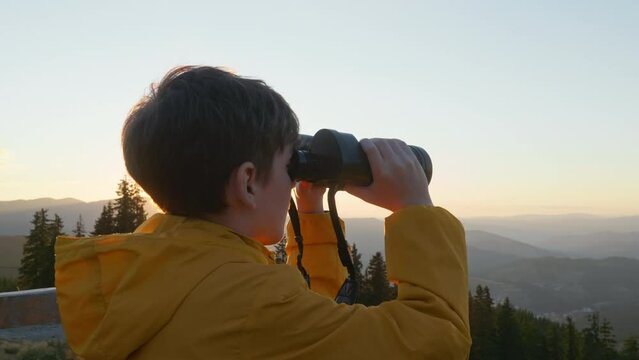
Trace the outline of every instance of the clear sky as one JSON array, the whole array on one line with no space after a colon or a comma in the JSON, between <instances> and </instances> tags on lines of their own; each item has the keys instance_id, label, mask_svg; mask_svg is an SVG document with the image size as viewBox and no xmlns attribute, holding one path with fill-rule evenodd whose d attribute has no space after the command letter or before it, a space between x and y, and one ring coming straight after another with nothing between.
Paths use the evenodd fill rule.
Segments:
<instances>
[{"instance_id":1,"label":"clear sky","mask_svg":"<svg viewBox=\"0 0 639 360\"><path fill-rule=\"evenodd\" d=\"M0 200L72 197L87 201L113 198L116 185L125 172L119 145L120 128L128 111L150 85L172 67L182 64L224 65L241 75L264 79L287 99L300 118L302 133L312 134L320 128L333 128L360 137L396 137L425 148L433 159L434 173L431 191L434 201L462 216L527 214L588 213L611 215L639 214L639 2L635 1L231 1L174 2L158 1L0 1ZM385 213L342 197L342 216L380 216Z\"/></svg>"}]
</instances>

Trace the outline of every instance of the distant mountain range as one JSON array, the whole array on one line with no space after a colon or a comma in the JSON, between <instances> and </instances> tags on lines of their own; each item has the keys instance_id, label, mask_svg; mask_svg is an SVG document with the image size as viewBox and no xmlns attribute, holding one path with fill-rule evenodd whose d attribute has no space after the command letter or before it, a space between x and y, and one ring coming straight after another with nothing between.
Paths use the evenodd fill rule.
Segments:
<instances>
[{"instance_id":1,"label":"distant mountain range","mask_svg":"<svg viewBox=\"0 0 639 360\"><path fill-rule=\"evenodd\" d=\"M609 232L622 233L639 232L639 216L606 217L583 214L568 214L566 215L528 215L504 217L478 217L461 219L467 230L481 230L502 235L511 238L533 245L540 246L547 244L558 238Z\"/></svg>"},{"instance_id":2,"label":"distant mountain range","mask_svg":"<svg viewBox=\"0 0 639 360\"><path fill-rule=\"evenodd\" d=\"M558 252L565 254L573 258L579 258L590 257L599 259L616 256L635 258L639 259L639 232L613 232L609 231L589 234L558 237L544 242L539 242L539 246Z\"/></svg>"},{"instance_id":3,"label":"distant mountain range","mask_svg":"<svg viewBox=\"0 0 639 360\"><path fill-rule=\"evenodd\" d=\"M547 250L559 255L574 258L603 258L613 256L639 258L639 216L613 217L603 217L580 214L549 216L534 215L524 216L471 218L462 220L467 230L479 230L501 235L513 239Z\"/></svg>"},{"instance_id":4,"label":"distant mountain range","mask_svg":"<svg viewBox=\"0 0 639 360\"><path fill-rule=\"evenodd\" d=\"M79 216L82 215L84 225L87 232L92 232L95 221L99 216L103 207L110 200L106 200L91 202L85 202L71 198L60 199L44 198L30 200L0 201L0 235L28 235L32 226L31 221L35 212L43 208L49 210L48 213L51 219L56 212L62 219L64 223L64 231L69 234L75 226ZM149 199L144 207L149 215L159 212Z\"/></svg>"},{"instance_id":5,"label":"distant mountain range","mask_svg":"<svg viewBox=\"0 0 639 360\"><path fill-rule=\"evenodd\" d=\"M520 259L537 258L552 256L560 256L560 254L539 248L508 238L496 234L475 230L469 230L466 233L469 267L470 274L479 273Z\"/></svg>"}]
</instances>

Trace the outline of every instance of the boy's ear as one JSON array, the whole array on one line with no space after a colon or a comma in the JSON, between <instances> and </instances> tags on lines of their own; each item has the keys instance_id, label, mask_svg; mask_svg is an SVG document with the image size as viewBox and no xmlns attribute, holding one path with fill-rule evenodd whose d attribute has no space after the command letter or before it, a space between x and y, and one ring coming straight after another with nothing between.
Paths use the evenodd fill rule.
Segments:
<instances>
[{"instance_id":1,"label":"boy's ear","mask_svg":"<svg viewBox=\"0 0 639 360\"><path fill-rule=\"evenodd\" d=\"M231 173L227 190L227 200L231 206L254 209L257 205L255 196L256 184L256 166L251 162L244 162Z\"/></svg>"}]
</instances>

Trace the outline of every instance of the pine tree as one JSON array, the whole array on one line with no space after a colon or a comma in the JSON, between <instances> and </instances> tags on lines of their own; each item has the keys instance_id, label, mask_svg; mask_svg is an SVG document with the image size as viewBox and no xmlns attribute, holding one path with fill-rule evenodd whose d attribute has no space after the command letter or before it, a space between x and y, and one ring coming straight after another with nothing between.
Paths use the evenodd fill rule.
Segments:
<instances>
[{"instance_id":1,"label":"pine tree","mask_svg":"<svg viewBox=\"0 0 639 360\"><path fill-rule=\"evenodd\" d=\"M561 360L565 358L564 349L562 345L562 341L560 331L560 326L553 324L549 324L550 328L548 332L546 340L547 354L546 360Z\"/></svg>"},{"instance_id":2,"label":"pine tree","mask_svg":"<svg viewBox=\"0 0 639 360\"><path fill-rule=\"evenodd\" d=\"M41 256L41 249L45 246L48 237L47 230L47 210L43 209L35 213L32 221L33 227L30 231L28 238L23 247L23 255L21 261L21 265L19 269L18 286L21 289L28 289L33 288L37 280L40 276L40 270L38 266L38 261Z\"/></svg>"},{"instance_id":3,"label":"pine tree","mask_svg":"<svg viewBox=\"0 0 639 360\"><path fill-rule=\"evenodd\" d=\"M470 320L470 324L473 342L471 348L471 354L470 358L473 360L491 360L496 358L496 329L495 314L493 301L488 287L483 287L478 285L475 290L475 296L469 298Z\"/></svg>"},{"instance_id":4,"label":"pine tree","mask_svg":"<svg viewBox=\"0 0 639 360\"><path fill-rule=\"evenodd\" d=\"M140 189L135 183L130 181L125 177L118 185L117 193L118 197L115 201L114 208L116 212L115 219L115 224L116 232L121 233L127 233L132 232L141 224L145 221L147 215L144 207L145 201L140 194Z\"/></svg>"},{"instance_id":5,"label":"pine tree","mask_svg":"<svg viewBox=\"0 0 639 360\"><path fill-rule=\"evenodd\" d=\"M287 262L288 256L286 252L287 238L285 237L275 245L275 260L277 264L286 264Z\"/></svg>"},{"instance_id":6,"label":"pine tree","mask_svg":"<svg viewBox=\"0 0 639 360\"><path fill-rule=\"evenodd\" d=\"M523 344L518 323L516 321L514 314L515 310L512 306L508 297L506 297L505 301L498 306L497 317L497 333L498 355L498 359L502 360L523 359L524 355L522 348Z\"/></svg>"},{"instance_id":7,"label":"pine tree","mask_svg":"<svg viewBox=\"0 0 639 360\"><path fill-rule=\"evenodd\" d=\"M104 207L100 216L95 223L93 235L100 235L116 233L127 233L132 232L146 220L147 215L144 207L146 200L141 196L139 187L134 182L129 181L126 177L119 182L116 192L117 196L113 203L109 201Z\"/></svg>"},{"instance_id":8,"label":"pine tree","mask_svg":"<svg viewBox=\"0 0 639 360\"><path fill-rule=\"evenodd\" d=\"M507 297L503 303L493 307L488 287L477 286L474 297L469 293L469 303L471 334L473 341L469 360L519 359L524 360L564 360L627 360L638 360L635 356L638 350L637 340L628 340L624 345L625 352L621 354L614 349L616 344L612 325L607 319L601 319L597 312L588 317L589 326L580 332L576 328L572 318L567 318L566 324L562 325L545 318L537 316L528 310L515 309ZM494 352L490 352L491 340L495 342ZM490 319L496 319L495 326L490 324ZM494 316L487 315L494 309ZM496 328L496 333L490 330Z\"/></svg>"},{"instance_id":9,"label":"pine tree","mask_svg":"<svg viewBox=\"0 0 639 360\"><path fill-rule=\"evenodd\" d=\"M43 269L42 273L44 282L41 287L51 287L55 286L55 244L57 236L64 235L63 230L64 225L62 219L56 214L54 214L54 219L49 225L49 240L42 264Z\"/></svg>"},{"instance_id":10,"label":"pine tree","mask_svg":"<svg viewBox=\"0 0 639 360\"><path fill-rule=\"evenodd\" d=\"M111 234L116 232L115 223L115 218L113 204L109 201L106 205L103 206L102 213L96 221L94 226L94 230L91 235L102 235Z\"/></svg>"},{"instance_id":11,"label":"pine tree","mask_svg":"<svg viewBox=\"0 0 639 360\"><path fill-rule=\"evenodd\" d=\"M83 221L82 215L80 214L76 223L76 225L73 231L74 236L77 237L84 237L86 234L85 227Z\"/></svg>"},{"instance_id":12,"label":"pine tree","mask_svg":"<svg viewBox=\"0 0 639 360\"><path fill-rule=\"evenodd\" d=\"M54 250L56 237L63 234L63 223L61 218L56 213L53 220L48 219L47 210L41 209L35 213L32 222L33 226L23 249L23 255L19 271L18 286L21 289L26 289L50 287L54 286L54 267L55 259Z\"/></svg>"},{"instance_id":13,"label":"pine tree","mask_svg":"<svg viewBox=\"0 0 639 360\"><path fill-rule=\"evenodd\" d=\"M521 351L525 357L521 359L529 360L542 359L547 360L550 356L552 351L550 341L550 328L548 325L551 321L536 317L532 312L522 309L513 310L513 312L521 340Z\"/></svg>"},{"instance_id":14,"label":"pine tree","mask_svg":"<svg viewBox=\"0 0 639 360\"><path fill-rule=\"evenodd\" d=\"M608 360L612 360L616 359L616 344L617 344L613 330L612 323L604 317L602 324L600 334L601 332L601 342L603 350L603 359Z\"/></svg>"},{"instance_id":15,"label":"pine tree","mask_svg":"<svg viewBox=\"0 0 639 360\"><path fill-rule=\"evenodd\" d=\"M574 322L571 317L567 317L566 322L565 328L566 336L566 360L577 360L581 359L580 354L580 344L579 333L576 328Z\"/></svg>"},{"instance_id":16,"label":"pine tree","mask_svg":"<svg viewBox=\"0 0 639 360\"><path fill-rule=\"evenodd\" d=\"M357 298L355 302L361 304L365 304L368 300L369 296L366 289L365 278L363 272L363 264L361 260L362 255L360 254L358 249L355 243L353 243L350 254L355 272L355 276L358 284L358 291Z\"/></svg>"},{"instance_id":17,"label":"pine tree","mask_svg":"<svg viewBox=\"0 0 639 360\"><path fill-rule=\"evenodd\" d=\"M615 348L616 344L611 323L606 319L601 320L599 313L594 313L588 316L588 328L583 329L584 345L584 354L587 354L587 359L598 360L609 360L616 359L617 355Z\"/></svg>"},{"instance_id":18,"label":"pine tree","mask_svg":"<svg viewBox=\"0 0 639 360\"><path fill-rule=\"evenodd\" d=\"M367 268L364 280L362 286L360 288L361 303L370 306L379 304L384 301L391 300L393 296L393 290L388 280L385 262L381 253L377 251L371 259Z\"/></svg>"},{"instance_id":19,"label":"pine tree","mask_svg":"<svg viewBox=\"0 0 639 360\"><path fill-rule=\"evenodd\" d=\"M639 360L639 342L638 337L629 337L624 341L623 348L621 352L621 360Z\"/></svg>"},{"instance_id":20,"label":"pine tree","mask_svg":"<svg viewBox=\"0 0 639 360\"><path fill-rule=\"evenodd\" d=\"M582 330L584 339L584 353L588 355L589 359L598 360L602 359L602 352L601 347L600 332L599 315L598 313L594 313L588 316L588 327Z\"/></svg>"},{"instance_id":21,"label":"pine tree","mask_svg":"<svg viewBox=\"0 0 639 360\"><path fill-rule=\"evenodd\" d=\"M361 260L361 255L359 252L355 243L353 243L352 246L351 252L351 256L355 272L356 279L360 287L361 288L364 282L363 269L363 264Z\"/></svg>"}]
</instances>

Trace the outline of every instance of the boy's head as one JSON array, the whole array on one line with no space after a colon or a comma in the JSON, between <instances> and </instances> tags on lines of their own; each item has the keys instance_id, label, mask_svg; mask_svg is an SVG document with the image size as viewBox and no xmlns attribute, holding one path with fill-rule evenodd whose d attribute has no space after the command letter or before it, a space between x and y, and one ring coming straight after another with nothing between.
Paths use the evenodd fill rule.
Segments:
<instances>
[{"instance_id":1,"label":"boy's head","mask_svg":"<svg viewBox=\"0 0 639 360\"><path fill-rule=\"evenodd\" d=\"M125 163L130 174L164 211L175 215L200 216L222 212L227 206L225 189L231 175L241 164L249 162L255 165L257 181L268 182L275 155L297 142L299 127L296 116L283 97L266 85L263 81L243 78L217 68L185 66L174 69L135 106L126 120L122 134L122 141Z\"/></svg>"}]
</instances>

